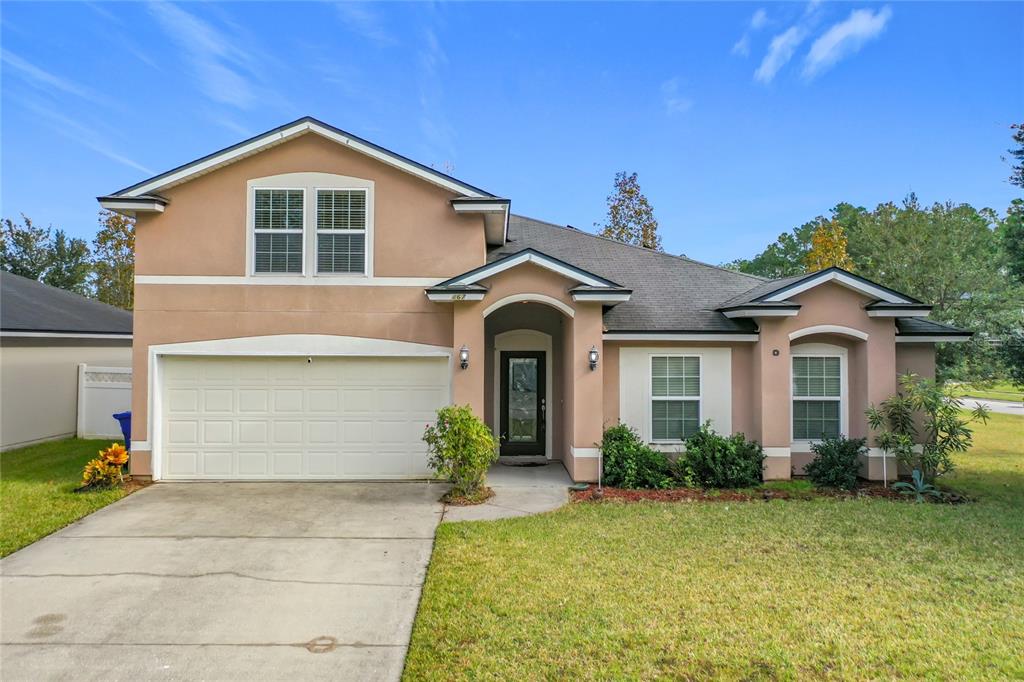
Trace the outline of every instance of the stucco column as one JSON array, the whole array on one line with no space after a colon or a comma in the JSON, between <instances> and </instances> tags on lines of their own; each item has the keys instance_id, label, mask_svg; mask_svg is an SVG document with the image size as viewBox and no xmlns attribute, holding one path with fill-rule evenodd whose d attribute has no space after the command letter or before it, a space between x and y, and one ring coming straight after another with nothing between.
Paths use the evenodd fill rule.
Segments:
<instances>
[{"instance_id":1,"label":"stucco column","mask_svg":"<svg viewBox=\"0 0 1024 682\"><path fill-rule=\"evenodd\" d=\"M572 403L572 447L570 472L575 481L596 481L598 472L598 447L603 431L603 362L599 360L597 367L591 371L589 363L589 351L594 347L602 352L602 306L598 303L577 303L571 326L572 340L569 346L571 355L564 360L571 370L573 380Z\"/></svg>"},{"instance_id":2,"label":"stucco column","mask_svg":"<svg viewBox=\"0 0 1024 682\"><path fill-rule=\"evenodd\" d=\"M457 405L470 405L476 415L483 419L485 415L484 383L486 352L484 319L480 302L455 302L453 312L453 323L452 402ZM465 370L460 367L459 352L464 344L470 350L469 365Z\"/></svg>"},{"instance_id":3,"label":"stucco column","mask_svg":"<svg viewBox=\"0 0 1024 682\"><path fill-rule=\"evenodd\" d=\"M867 403L877 406L897 392L897 373L895 331L895 324L876 324L871 331L866 343L866 393ZM875 432L871 432L869 439L869 454L862 466L861 474L870 480L883 480L883 461L884 453L875 443ZM896 479L898 466L894 457L885 457L885 477L891 480ZM862 413L859 418L865 419Z\"/></svg>"},{"instance_id":4,"label":"stucco column","mask_svg":"<svg viewBox=\"0 0 1024 682\"><path fill-rule=\"evenodd\" d=\"M763 318L758 321L760 330L759 339L754 348L754 360L755 422L760 425L758 438L765 450L764 475L766 479L789 479L791 475L790 448L791 444L790 352L790 342L782 322L777 319Z\"/></svg>"}]
</instances>

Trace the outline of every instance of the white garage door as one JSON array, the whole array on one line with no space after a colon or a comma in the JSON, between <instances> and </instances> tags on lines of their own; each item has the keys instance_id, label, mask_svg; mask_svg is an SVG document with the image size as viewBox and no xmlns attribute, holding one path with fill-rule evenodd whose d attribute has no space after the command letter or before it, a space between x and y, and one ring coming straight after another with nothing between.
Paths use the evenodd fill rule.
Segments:
<instances>
[{"instance_id":1,"label":"white garage door","mask_svg":"<svg viewBox=\"0 0 1024 682\"><path fill-rule=\"evenodd\" d=\"M425 425L433 421L436 409L448 403L449 371L445 358L311 358L282 358L168 357L163 360L162 471L165 479L361 479L414 478L428 475L426 447L421 439Z\"/></svg>"}]
</instances>

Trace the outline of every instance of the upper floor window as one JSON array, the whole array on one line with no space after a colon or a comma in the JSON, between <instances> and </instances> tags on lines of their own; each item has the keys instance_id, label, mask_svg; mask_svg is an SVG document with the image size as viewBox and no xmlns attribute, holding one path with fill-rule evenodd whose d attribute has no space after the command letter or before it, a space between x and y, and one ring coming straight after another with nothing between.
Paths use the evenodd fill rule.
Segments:
<instances>
[{"instance_id":1,"label":"upper floor window","mask_svg":"<svg viewBox=\"0 0 1024 682\"><path fill-rule=\"evenodd\" d=\"M366 270L367 192L363 189L319 189L317 193L316 229L317 233L317 273L353 273L364 274Z\"/></svg>"},{"instance_id":2,"label":"upper floor window","mask_svg":"<svg viewBox=\"0 0 1024 682\"><path fill-rule=\"evenodd\" d=\"M833 355L813 355L801 356L793 355L792 360L792 434L793 440L815 440L839 436L842 428L841 410L842 406L842 357Z\"/></svg>"},{"instance_id":3,"label":"upper floor window","mask_svg":"<svg viewBox=\"0 0 1024 682\"><path fill-rule=\"evenodd\" d=\"M652 441L681 441L696 433L700 424L701 402L701 362L699 356L652 356L651 361L651 389Z\"/></svg>"},{"instance_id":4,"label":"upper floor window","mask_svg":"<svg viewBox=\"0 0 1024 682\"><path fill-rule=\"evenodd\" d=\"M303 270L304 191L300 189L256 189L254 199L254 273L282 273L301 274Z\"/></svg>"}]
</instances>

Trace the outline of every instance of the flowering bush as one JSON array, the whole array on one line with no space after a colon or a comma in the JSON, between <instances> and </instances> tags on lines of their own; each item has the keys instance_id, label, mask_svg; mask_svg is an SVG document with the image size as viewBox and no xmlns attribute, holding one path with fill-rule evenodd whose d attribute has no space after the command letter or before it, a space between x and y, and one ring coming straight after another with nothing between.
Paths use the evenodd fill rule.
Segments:
<instances>
[{"instance_id":1,"label":"flowering bush","mask_svg":"<svg viewBox=\"0 0 1024 682\"><path fill-rule=\"evenodd\" d=\"M478 498L484 491L485 476L488 468L497 458L498 443L488 427L474 414L469 406L448 406L438 410L436 424L427 426L422 439L427 443L430 455L429 465L439 474L449 479L454 486L449 496L459 498Z\"/></svg>"},{"instance_id":2,"label":"flowering bush","mask_svg":"<svg viewBox=\"0 0 1024 682\"><path fill-rule=\"evenodd\" d=\"M88 462L83 471L82 488L91 488L110 487L124 481L124 467L129 459L129 453L122 444L114 443L108 448L98 452L99 457Z\"/></svg>"}]
</instances>

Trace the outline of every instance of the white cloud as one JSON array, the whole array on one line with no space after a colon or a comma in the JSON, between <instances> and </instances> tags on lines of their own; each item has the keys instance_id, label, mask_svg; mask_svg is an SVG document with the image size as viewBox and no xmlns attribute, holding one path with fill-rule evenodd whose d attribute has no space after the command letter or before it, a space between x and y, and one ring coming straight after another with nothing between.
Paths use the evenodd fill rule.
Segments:
<instances>
[{"instance_id":1,"label":"white cloud","mask_svg":"<svg viewBox=\"0 0 1024 682\"><path fill-rule=\"evenodd\" d=\"M248 108L255 103L254 89L246 72L252 73L254 58L250 53L235 44L231 37L207 22L170 3L150 3L150 10L155 15L165 32L177 43L192 66L199 81L201 89L211 100L241 108Z\"/></svg>"},{"instance_id":2,"label":"white cloud","mask_svg":"<svg viewBox=\"0 0 1024 682\"><path fill-rule=\"evenodd\" d=\"M751 33L759 31L766 25L768 18L766 10L761 7L754 12L749 21L747 29L741 37L733 46L731 50L732 54L744 57L750 56L750 45Z\"/></svg>"},{"instance_id":3,"label":"white cloud","mask_svg":"<svg viewBox=\"0 0 1024 682\"><path fill-rule=\"evenodd\" d=\"M750 52L750 42L749 35L745 33L733 46L731 50L732 54L744 57L749 56Z\"/></svg>"},{"instance_id":4,"label":"white cloud","mask_svg":"<svg viewBox=\"0 0 1024 682\"><path fill-rule=\"evenodd\" d=\"M667 113L671 115L683 113L687 111L693 106L693 100L684 96L680 92L680 77L675 77L666 81L661 84L661 92Z\"/></svg>"},{"instance_id":5,"label":"white cloud","mask_svg":"<svg viewBox=\"0 0 1024 682\"><path fill-rule=\"evenodd\" d=\"M398 41L395 36L386 29L377 14L370 10L368 4L360 1L348 1L336 5L338 15L349 27L364 38L381 46L395 45Z\"/></svg>"},{"instance_id":6,"label":"white cloud","mask_svg":"<svg viewBox=\"0 0 1024 682\"><path fill-rule=\"evenodd\" d=\"M806 36L806 32L801 26L793 26L782 33L778 34L772 38L768 51L754 74L754 79L766 84L771 82L777 73L792 57L797 47L802 43Z\"/></svg>"},{"instance_id":7,"label":"white cloud","mask_svg":"<svg viewBox=\"0 0 1024 682\"><path fill-rule=\"evenodd\" d=\"M762 29L767 22L767 13L765 9L759 7L752 16L750 20L750 28L756 31Z\"/></svg>"},{"instance_id":8,"label":"white cloud","mask_svg":"<svg viewBox=\"0 0 1024 682\"><path fill-rule=\"evenodd\" d=\"M875 12L869 9L853 10L847 19L833 25L813 43L804 61L803 77L811 79L835 65L840 60L859 51L865 43L878 37L885 29L892 15L891 7L886 6Z\"/></svg>"},{"instance_id":9,"label":"white cloud","mask_svg":"<svg viewBox=\"0 0 1024 682\"><path fill-rule=\"evenodd\" d=\"M0 60L16 71L26 83L37 89L50 92L57 91L73 95L99 104L105 101L102 97L88 89L73 82L44 70L3 48L0 52Z\"/></svg>"}]
</instances>

